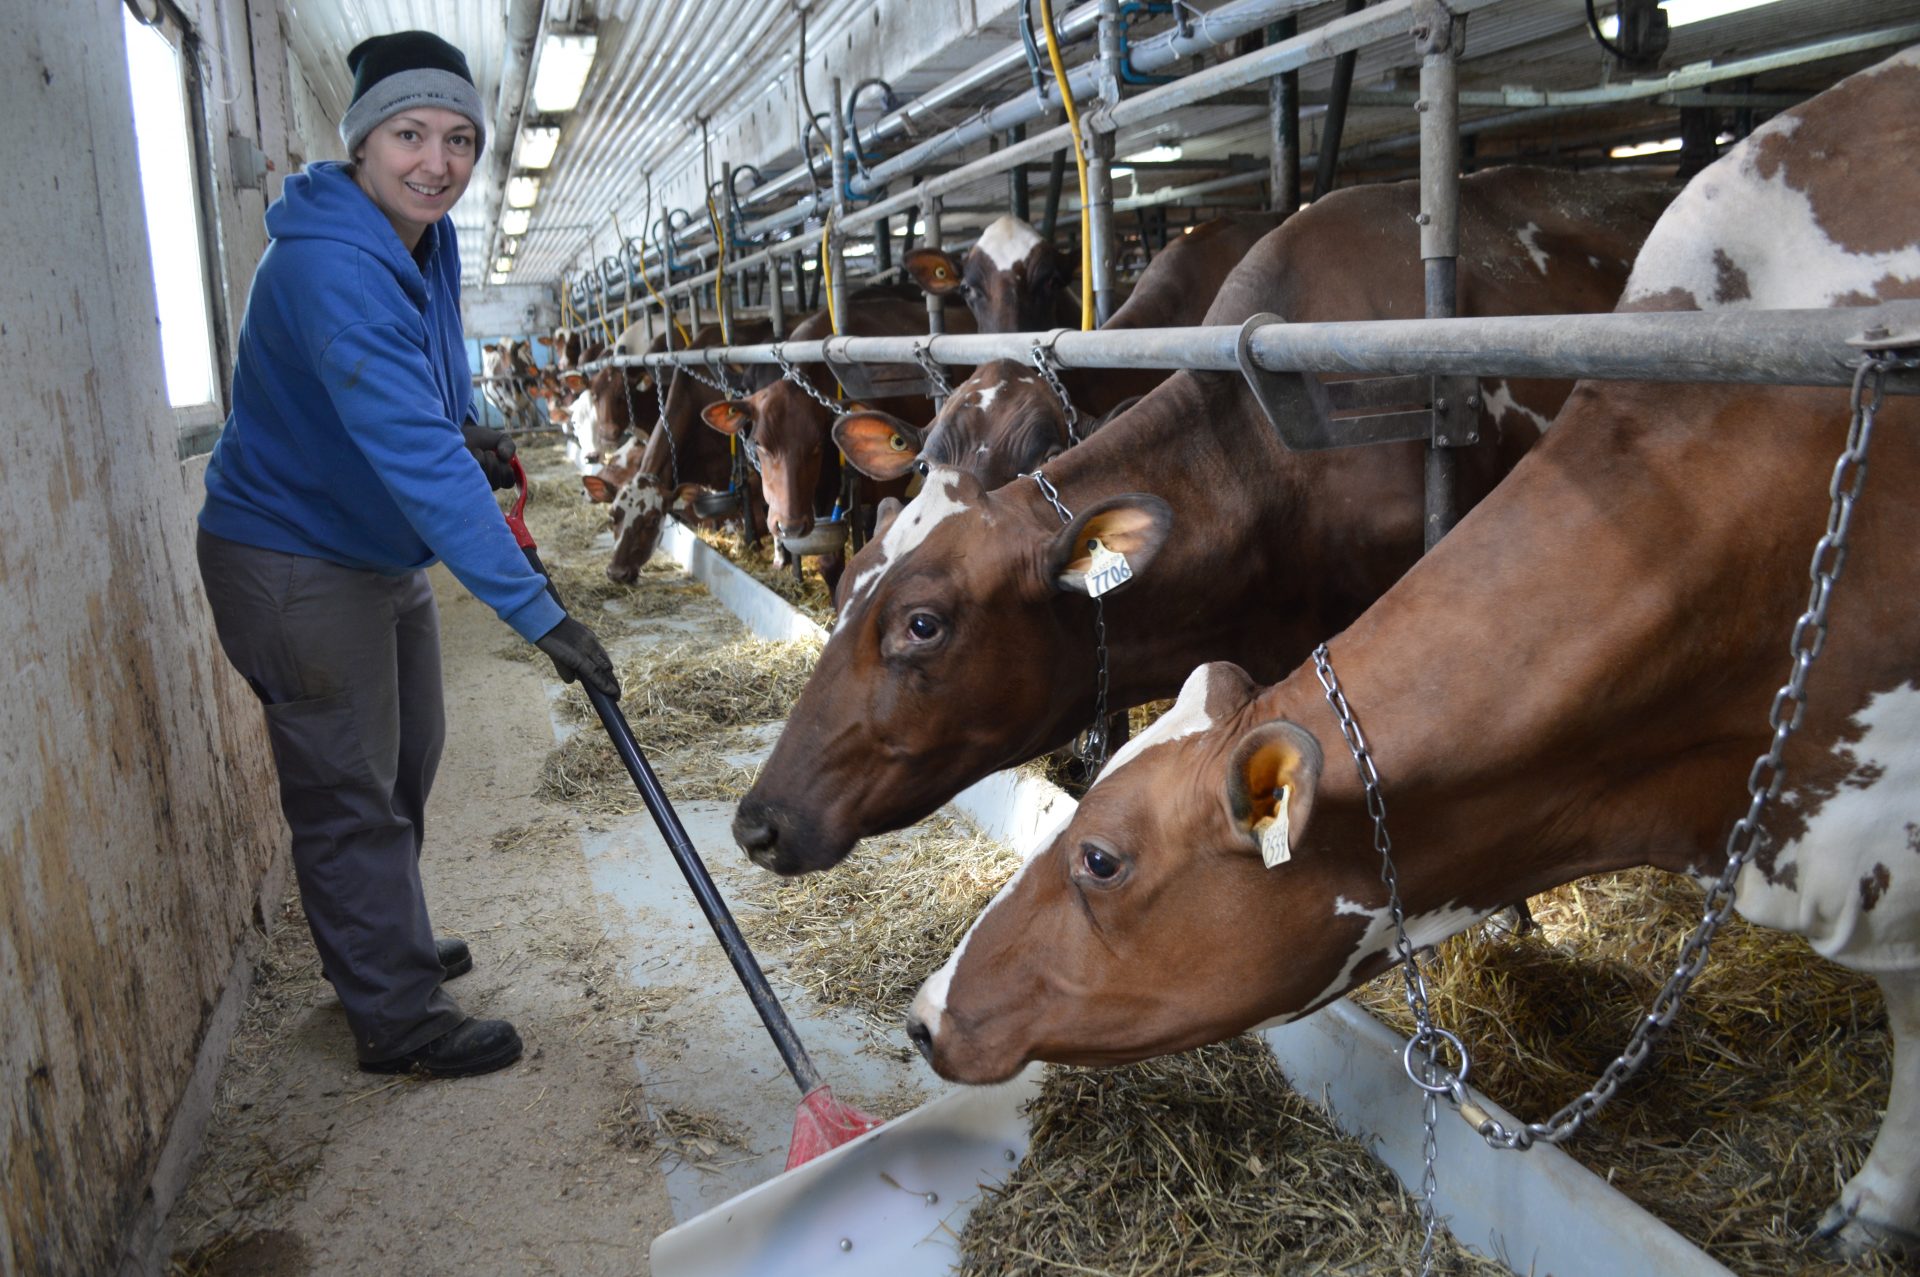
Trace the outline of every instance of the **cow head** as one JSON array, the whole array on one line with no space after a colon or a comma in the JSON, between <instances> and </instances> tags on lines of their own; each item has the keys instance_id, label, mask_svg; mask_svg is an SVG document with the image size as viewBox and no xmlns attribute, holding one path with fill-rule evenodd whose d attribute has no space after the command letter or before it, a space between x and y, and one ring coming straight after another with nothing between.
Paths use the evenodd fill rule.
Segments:
<instances>
[{"instance_id":1,"label":"cow head","mask_svg":"<svg viewBox=\"0 0 1920 1277\"><path fill-rule=\"evenodd\" d=\"M1015 361L994 361L981 366L948 397L935 419L924 431L883 412L865 411L848 414L835 423L834 437L849 462L867 476L881 480L901 477L917 463L965 469L991 490L1037 468L1068 445L1064 413L1059 402L1038 375Z\"/></svg>"},{"instance_id":2,"label":"cow head","mask_svg":"<svg viewBox=\"0 0 1920 1277\"><path fill-rule=\"evenodd\" d=\"M1032 1059L1087 1065L1118 1064L1220 1041L1266 1020L1295 1018L1384 967L1380 911L1362 904L1379 898L1379 861L1368 854L1334 854L1327 832L1360 835L1365 812L1350 800L1352 768L1337 769L1323 787L1321 742L1295 722L1265 718L1255 684L1236 665L1218 663L1195 670L1170 711L1114 757L1062 830L1027 862L987 908L943 968L922 985L909 1014L909 1034L942 1077L974 1084L1003 1080Z\"/></svg>"},{"instance_id":3,"label":"cow head","mask_svg":"<svg viewBox=\"0 0 1920 1277\"><path fill-rule=\"evenodd\" d=\"M710 405L701 413L706 423L719 432L736 437L755 460L768 508L769 526L777 537L804 537L814 526L816 495L827 472L826 457L831 444L830 413L789 380L779 380L742 399L728 400Z\"/></svg>"},{"instance_id":4,"label":"cow head","mask_svg":"<svg viewBox=\"0 0 1920 1277\"><path fill-rule=\"evenodd\" d=\"M943 297L957 294L973 313L980 333L1043 331L1055 326L1055 312L1067 279L1057 250L1027 223L1013 216L1003 216L988 226L962 263L939 247L914 249L902 259L906 270L925 291Z\"/></svg>"},{"instance_id":5,"label":"cow head","mask_svg":"<svg viewBox=\"0 0 1920 1277\"><path fill-rule=\"evenodd\" d=\"M866 834L910 824L951 798L957 773L975 778L1002 765L1008 748L999 706L1016 705L1035 726L1023 757L1052 746L1054 726L1091 715L1091 696L1064 663L1091 661L1092 607L1086 593L1091 540L1126 556L1136 575L1146 574L1172 526L1172 512L1160 498L1136 493L1091 503L1068 525L1015 489L989 493L969 473L945 468L931 471L919 496L852 560L842 584L840 619L767 764L736 814L732 832L756 864L793 875L833 867Z\"/></svg>"}]
</instances>

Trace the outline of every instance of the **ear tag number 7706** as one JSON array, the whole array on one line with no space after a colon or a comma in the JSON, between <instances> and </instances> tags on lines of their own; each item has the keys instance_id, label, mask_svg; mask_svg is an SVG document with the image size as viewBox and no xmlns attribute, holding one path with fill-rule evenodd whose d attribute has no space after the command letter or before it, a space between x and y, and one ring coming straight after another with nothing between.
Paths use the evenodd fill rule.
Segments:
<instances>
[{"instance_id":1,"label":"ear tag number 7706","mask_svg":"<svg viewBox=\"0 0 1920 1277\"><path fill-rule=\"evenodd\" d=\"M1096 599L1132 579L1133 572L1125 556L1109 549L1095 539L1088 543L1091 554L1091 560L1085 576L1088 594Z\"/></svg>"}]
</instances>

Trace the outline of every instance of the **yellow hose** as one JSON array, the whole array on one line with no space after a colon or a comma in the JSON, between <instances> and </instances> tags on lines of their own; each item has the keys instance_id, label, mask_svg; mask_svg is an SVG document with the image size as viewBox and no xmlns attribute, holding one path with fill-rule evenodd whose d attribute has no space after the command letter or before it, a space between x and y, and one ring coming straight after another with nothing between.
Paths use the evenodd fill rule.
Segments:
<instances>
[{"instance_id":1,"label":"yellow hose","mask_svg":"<svg viewBox=\"0 0 1920 1277\"><path fill-rule=\"evenodd\" d=\"M1039 0L1048 55L1071 130L1081 205L1080 265L1081 275L1081 330L1090 332L1094 327L1094 306L1087 166L1082 144L1079 118L1059 49L1051 12L1050 0Z\"/></svg>"},{"instance_id":2,"label":"yellow hose","mask_svg":"<svg viewBox=\"0 0 1920 1277\"><path fill-rule=\"evenodd\" d=\"M721 294L727 285L725 273L727 241L713 200L709 196L707 203L712 228L717 248L715 292L715 302L721 323L723 344L731 344L731 330L728 306L724 304Z\"/></svg>"}]
</instances>

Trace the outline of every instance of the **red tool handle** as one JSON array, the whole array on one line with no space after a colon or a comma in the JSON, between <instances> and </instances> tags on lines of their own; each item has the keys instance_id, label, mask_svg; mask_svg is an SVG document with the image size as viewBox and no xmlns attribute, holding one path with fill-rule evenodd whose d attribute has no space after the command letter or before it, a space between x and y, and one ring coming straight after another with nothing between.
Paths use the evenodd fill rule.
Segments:
<instances>
[{"instance_id":1,"label":"red tool handle","mask_svg":"<svg viewBox=\"0 0 1920 1277\"><path fill-rule=\"evenodd\" d=\"M518 455L508 459L516 480L517 498L513 506L505 515L505 519L519 546L524 550L536 549L536 543L525 522L524 514L529 492L529 479Z\"/></svg>"}]
</instances>

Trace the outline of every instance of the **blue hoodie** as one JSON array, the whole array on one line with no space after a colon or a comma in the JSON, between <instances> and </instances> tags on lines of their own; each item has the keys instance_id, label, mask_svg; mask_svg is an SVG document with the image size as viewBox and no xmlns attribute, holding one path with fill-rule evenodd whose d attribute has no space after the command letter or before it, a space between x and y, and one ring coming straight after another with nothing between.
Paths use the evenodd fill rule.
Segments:
<instances>
[{"instance_id":1,"label":"blue hoodie","mask_svg":"<svg viewBox=\"0 0 1920 1277\"><path fill-rule=\"evenodd\" d=\"M443 559L459 581L526 639L538 639L564 617L508 530L482 470L464 445L460 424L470 415L471 383L459 313L460 263L451 217L426 230L422 267L341 163L320 162L289 178L265 218L271 242L254 276L238 345L231 414L209 462L201 528L232 541L398 576Z\"/></svg>"}]
</instances>

